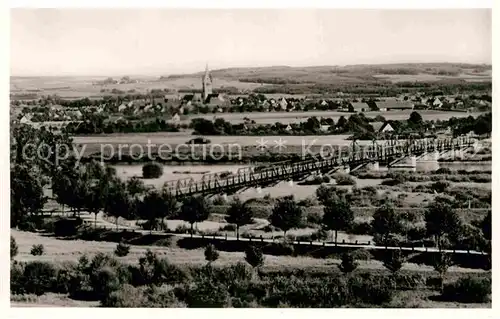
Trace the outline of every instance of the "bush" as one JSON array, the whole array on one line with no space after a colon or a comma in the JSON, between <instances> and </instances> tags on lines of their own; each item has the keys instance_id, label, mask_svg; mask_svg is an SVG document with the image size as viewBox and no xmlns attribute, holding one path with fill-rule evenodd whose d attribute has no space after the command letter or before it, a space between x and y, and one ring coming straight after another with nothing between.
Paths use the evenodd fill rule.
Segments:
<instances>
[{"instance_id":1,"label":"bush","mask_svg":"<svg viewBox=\"0 0 500 319\"><path fill-rule=\"evenodd\" d=\"M62 237L73 236L77 234L77 231L80 226L83 225L83 221L81 218L77 217L77 218L68 219L70 218L64 218L57 220L54 224L54 235L60 237Z\"/></svg>"},{"instance_id":2,"label":"bush","mask_svg":"<svg viewBox=\"0 0 500 319\"><path fill-rule=\"evenodd\" d=\"M306 215L306 220L308 224L319 225L323 224L322 223L322 214L318 212L311 212Z\"/></svg>"},{"instance_id":3,"label":"bush","mask_svg":"<svg viewBox=\"0 0 500 319\"><path fill-rule=\"evenodd\" d=\"M120 289L111 293L101 300L101 306L105 307L136 308L154 308L177 307L184 307L185 305L179 303L172 291L166 291L156 287L136 287L126 284Z\"/></svg>"},{"instance_id":4,"label":"bush","mask_svg":"<svg viewBox=\"0 0 500 319\"><path fill-rule=\"evenodd\" d=\"M11 262L10 273L10 288L11 294L24 294L25 292L24 279L24 264L20 263L16 261Z\"/></svg>"},{"instance_id":5,"label":"bush","mask_svg":"<svg viewBox=\"0 0 500 319\"><path fill-rule=\"evenodd\" d=\"M25 265L22 279L21 280L24 286L25 293L31 293L35 294L39 296L51 291L54 283L56 279L56 269L51 263L35 261L34 262L30 262Z\"/></svg>"},{"instance_id":6,"label":"bush","mask_svg":"<svg viewBox=\"0 0 500 319\"><path fill-rule=\"evenodd\" d=\"M205 256L205 260L209 262L210 263L217 260L219 256L219 253L213 244L210 244L206 246L204 254Z\"/></svg>"},{"instance_id":7,"label":"bush","mask_svg":"<svg viewBox=\"0 0 500 319\"><path fill-rule=\"evenodd\" d=\"M441 168L437 169L437 170L432 173L434 174L451 174L451 169L447 168Z\"/></svg>"},{"instance_id":8,"label":"bush","mask_svg":"<svg viewBox=\"0 0 500 319\"><path fill-rule=\"evenodd\" d=\"M372 227L370 222L354 222L351 226L349 230L350 235L351 234L358 235L370 235L372 232Z\"/></svg>"},{"instance_id":9,"label":"bush","mask_svg":"<svg viewBox=\"0 0 500 319\"><path fill-rule=\"evenodd\" d=\"M193 285L185 286L185 291L183 294L185 298L184 302L185 301L188 307L199 308L199 307L204 308L219 308L224 307L228 305L230 296L226 286L218 282L213 281L208 279L209 280L201 280L197 282Z\"/></svg>"},{"instance_id":10,"label":"bush","mask_svg":"<svg viewBox=\"0 0 500 319\"><path fill-rule=\"evenodd\" d=\"M184 224L179 224L174 231L174 233L182 234L186 234L191 232L191 228L187 226ZM194 233L196 233L196 229L193 229Z\"/></svg>"},{"instance_id":11,"label":"bush","mask_svg":"<svg viewBox=\"0 0 500 319\"><path fill-rule=\"evenodd\" d=\"M341 264L338 265L339 269L344 273L350 273L355 270L358 266L358 263L356 262L354 257L353 254L345 253L342 255L342 259Z\"/></svg>"},{"instance_id":12,"label":"bush","mask_svg":"<svg viewBox=\"0 0 500 319\"><path fill-rule=\"evenodd\" d=\"M161 164L154 162L150 162L152 163L147 163L143 165L142 169L142 173L143 177L148 179L153 178L158 178L162 176L163 172L163 167Z\"/></svg>"},{"instance_id":13,"label":"bush","mask_svg":"<svg viewBox=\"0 0 500 319\"><path fill-rule=\"evenodd\" d=\"M381 185L388 186L395 186L403 183L402 181L395 179L386 179L381 182Z\"/></svg>"},{"instance_id":14,"label":"bush","mask_svg":"<svg viewBox=\"0 0 500 319\"><path fill-rule=\"evenodd\" d=\"M261 249L255 246L249 246L245 251L245 259L253 268L258 267L262 265L264 261L264 257Z\"/></svg>"},{"instance_id":15,"label":"bush","mask_svg":"<svg viewBox=\"0 0 500 319\"><path fill-rule=\"evenodd\" d=\"M337 185L356 185L356 181L354 180L352 176L345 174L335 174L334 177L335 180Z\"/></svg>"},{"instance_id":16,"label":"bush","mask_svg":"<svg viewBox=\"0 0 500 319\"><path fill-rule=\"evenodd\" d=\"M18 252L18 246L13 236L10 236L10 256L12 260L15 256L17 256Z\"/></svg>"},{"instance_id":17,"label":"bush","mask_svg":"<svg viewBox=\"0 0 500 319\"><path fill-rule=\"evenodd\" d=\"M128 255L130 250L130 246L123 243L119 243L116 248L114 252L115 255L119 257L123 257Z\"/></svg>"},{"instance_id":18,"label":"bush","mask_svg":"<svg viewBox=\"0 0 500 319\"><path fill-rule=\"evenodd\" d=\"M435 191L439 193L443 193L450 185L450 183L446 181L439 181L432 183L431 188L432 189Z\"/></svg>"},{"instance_id":19,"label":"bush","mask_svg":"<svg viewBox=\"0 0 500 319\"><path fill-rule=\"evenodd\" d=\"M225 225L220 227L219 230L220 231L236 231L236 225L234 224L227 224Z\"/></svg>"},{"instance_id":20,"label":"bush","mask_svg":"<svg viewBox=\"0 0 500 319\"><path fill-rule=\"evenodd\" d=\"M30 253L35 256L39 256L44 254L44 246L41 244L37 245L33 245L31 250Z\"/></svg>"},{"instance_id":21,"label":"bush","mask_svg":"<svg viewBox=\"0 0 500 319\"><path fill-rule=\"evenodd\" d=\"M456 282L449 284L445 285L443 292L443 298L453 301L467 303L484 303L489 301L489 296L492 292L491 285L491 281L486 278L482 278L467 277L458 279Z\"/></svg>"}]
</instances>

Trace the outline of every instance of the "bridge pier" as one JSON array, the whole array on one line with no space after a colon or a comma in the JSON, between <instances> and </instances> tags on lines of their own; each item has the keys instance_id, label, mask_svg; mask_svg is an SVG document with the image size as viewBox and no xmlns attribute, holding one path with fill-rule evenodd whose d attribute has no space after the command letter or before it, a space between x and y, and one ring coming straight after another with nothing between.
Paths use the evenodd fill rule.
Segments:
<instances>
[{"instance_id":1,"label":"bridge pier","mask_svg":"<svg viewBox=\"0 0 500 319\"><path fill-rule=\"evenodd\" d=\"M412 167L416 167L416 161L417 163L416 156L410 156L411 165Z\"/></svg>"}]
</instances>

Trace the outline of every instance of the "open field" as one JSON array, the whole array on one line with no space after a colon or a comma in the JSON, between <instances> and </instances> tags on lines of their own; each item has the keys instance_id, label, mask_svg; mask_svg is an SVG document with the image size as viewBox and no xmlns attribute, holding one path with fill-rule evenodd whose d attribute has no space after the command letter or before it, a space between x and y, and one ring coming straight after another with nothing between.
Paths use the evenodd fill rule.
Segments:
<instances>
[{"instance_id":1,"label":"open field","mask_svg":"<svg viewBox=\"0 0 500 319\"><path fill-rule=\"evenodd\" d=\"M189 123L194 118L204 118L209 120L213 120L214 116L233 123L239 123L244 121L244 118L248 118L260 124L274 124L278 122L285 124L302 122L313 116L318 117L332 118L336 123L341 116L347 118L354 113L332 111L310 111L306 112L261 112L239 113L205 114L190 115L184 122ZM453 117L461 118L471 116L476 117L482 114L481 112L475 112L471 113L463 112L444 111L432 110L417 110L424 120L447 120ZM414 110L393 110L395 111L377 112L364 112L364 116L373 118L379 115L383 116L387 120L407 120Z\"/></svg>"},{"instance_id":2,"label":"open field","mask_svg":"<svg viewBox=\"0 0 500 319\"><path fill-rule=\"evenodd\" d=\"M279 84L285 84L290 87L300 87L304 85L323 85L344 86L364 84L377 84L386 83L389 87L392 83L405 82L451 82L459 80L470 82L492 81L491 65L482 65L439 63L428 63L424 64L396 64L374 65L323 66L309 67L296 67L280 66L249 68L230 68L210 71L214 79L213 88L233 87L242 92L249 92L254 89ZM72 76L50 77L11 77L10 83L11 93L36 93L40 95L56 94L64 98L93 97L100 97L110 92L101 92L101 89L111 90L116 89L124 91L134 90L143 93L148 90L157 89L184 90L188 91L201 88L201 71L200 73L175 75L165 77L141 75L137 76L131 75L131 79L138 79L139 83L106 85L104 86L91 84L108 78L103 76ZM118 75L113 79L120 79Z\"/></svg>"},{"instance_id":3,"label":"open field","mask_svg":"<svg viewBox=\"0 0 500 319\"><path fill-rule=\"evenodd\" d=\"M84 254L91 256L99 252L113 254L117 243L76 240L62 240L34 233L11 230L11 234L15 239L19 248L19 252L15 259L19 261L30 261L34 260L59 262L68 261L76 261ZM173 263L183 265L205 265L204 249L186 249L155 246L131 246L130 252L127 256L117 258L125 263L137 263L139 258L149 249ZM266 255L264 269L288 269L301 268L328 269L341 261L333 259L321 259L309 257L276 256ZM230 252L220 251L219 259L214 262L214 266L234 264L240 262L244 262L244 252ZM369 260L360 262L359 269L384 270L383 263L376 260ZM405 263L402 269L408 271L430 272L434 271L433 267L409 263ZM39 256L34 256L29 253L33 244L43 244L46 254ZM485 270L464 268L451 266L449 272L481 273Z\"/></svg>"},{"instance_id":4,"label":"open field","mask_svg":"<svg viewBox=\"0 0 500 319\"><path fill-rule=\"evenodd\" d=\"M454 80L458 79L472 82L487 81L492 81L492 74L490 69L490 71L473 74L462 73L455 76L446 76L431 74L427 74L423 73L407 75L408 74L378 74L374 75L374 77L385 80L387 80L393 83L406 82L432 82L442 80Z\"/></svg>"}]
</instances>

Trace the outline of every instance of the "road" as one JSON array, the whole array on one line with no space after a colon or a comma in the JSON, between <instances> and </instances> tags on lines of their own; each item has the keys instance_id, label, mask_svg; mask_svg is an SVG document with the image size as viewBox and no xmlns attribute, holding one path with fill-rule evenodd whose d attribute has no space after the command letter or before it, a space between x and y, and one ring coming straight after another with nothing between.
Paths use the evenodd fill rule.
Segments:
<instances>
[{"instance_id":1,"label":"road","mask_svg":"<svg viewBox=\"0 0 500 319\"><path fill-rule=\"evenodd\" d=\"M353 242L341 242L337 243L327 242L321 242L315 241L309 242L293 240L289 243L305 245L329 247L337 247L360 248L382 250L397 250L417 252L437 252L461 254L488 255L487 253L473 250L454 250L444 249L440 250L434 247L408 247L378 246L371 244L365 244ZM229 241L265 242L266 243L277 243L281 241L280 239L258 238L247 238L241 237L238 239L232 236L213 236L197 235L183 234L161 231L150 231L122 225L118 225L118 230L128 230L143 234L168 235L184 238L208 238ZM107 221L102 218L102 214L98 214L97 219L97 227L102 229L117 230L117 225ZM92 226L93 226L95 221L92 215L83 215L84 222Z\"/></svg>"}]
</instances>

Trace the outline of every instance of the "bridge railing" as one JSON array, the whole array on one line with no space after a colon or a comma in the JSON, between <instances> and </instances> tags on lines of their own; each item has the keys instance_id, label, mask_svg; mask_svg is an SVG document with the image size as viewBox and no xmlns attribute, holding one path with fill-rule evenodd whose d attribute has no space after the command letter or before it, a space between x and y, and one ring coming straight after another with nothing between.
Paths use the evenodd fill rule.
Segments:
<instances>
[{"instance_id":1,"label":"bridge railing","mask_svg":"<svg viewBox=\"0 0 500 319\"><path fill-rule=\"evenodd\" d=\"M408 156L415 152L427 152L437 150L442 150L465 147L472 144L471 139L457 138L455 139L437 140L430 142L428 140L398 141L391 143L387 146L376 152L374 150L367 153L363 150L354 152L349 156L343 156L339 153L340 158L335 160L335 154L329 159L322 159L318 160L313 158L296 162L290 161L275 163L265 166L257 170L249 167L238 170L238 173L222 178L216 173L204 175L200 181L196 181L191 178L187 178L168 182L169 189L174 193L179 194L208 191L211 189L215 190L226 187L231 187L239 184L268 179L287 178L299 172L307 172L336 165L349 165L360 161L381 160L389 157L400 156Z\"/></svg>"}]
</instances>

